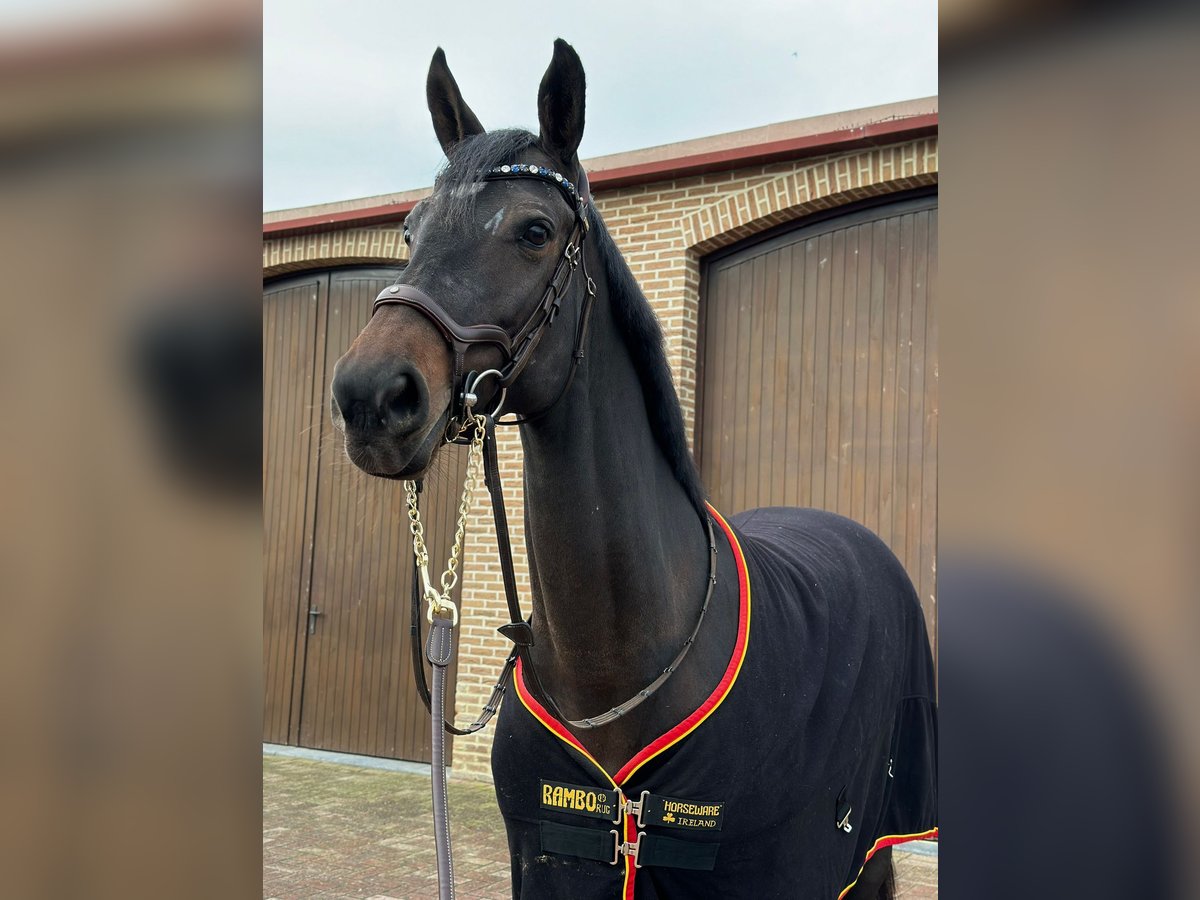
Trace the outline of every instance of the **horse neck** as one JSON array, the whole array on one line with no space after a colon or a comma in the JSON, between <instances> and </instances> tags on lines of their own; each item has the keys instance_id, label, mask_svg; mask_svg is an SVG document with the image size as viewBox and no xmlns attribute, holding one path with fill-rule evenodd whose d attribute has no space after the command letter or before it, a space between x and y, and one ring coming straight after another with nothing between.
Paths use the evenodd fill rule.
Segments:
<instances>
[{"instance_id":1,"label":"horse neck","mask_svg":"<svg viewBox=\"0 0 1200 900\"><path fill-rule=\"evenodd\" d=\"M557 701L569 716L592 715L623 701L654 678L675 655L693 627L704 597L708 567L707 537L697 511L672 470L652 431L642 385L629 352L612 316L608 286L600 281L585 361L566 396L545 418L521 428L525 462L525 522L533 598L536 664L550 673Z\"/></svg>"}]
</instances>

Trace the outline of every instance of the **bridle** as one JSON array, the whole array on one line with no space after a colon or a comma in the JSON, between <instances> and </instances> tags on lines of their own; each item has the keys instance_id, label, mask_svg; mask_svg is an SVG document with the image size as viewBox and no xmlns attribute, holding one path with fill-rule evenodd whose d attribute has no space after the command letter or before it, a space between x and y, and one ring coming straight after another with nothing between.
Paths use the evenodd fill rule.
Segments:
<instances>
[{"instance_id":1,"label":"bridle","mask_svg":"<svg viewBox=\"0 0 1200 900\"><path fill-rule=\"evenodd\" d=\"M572 363L556 397L538 412L503 424L522 424L544 416L565 396L583 356L588 327L597 287L588 273L584 245L590 227L587 208L589 197L586 175L581 175L578 186L561 174L546 167L527 164L507 164L493 168L483 176L485 181L533 178L555 186L573 209L574 221L565 246L538 304L514 335L495 324L460 325L438 302L416 287L398 282L384 289L373 303L372 316L384 305L401 305L416 309L434 324L450 347L453 354L452 399L446 435L449 442L467 443L471 416L478 401L479 388L486 378L495 378L494 404L486 415L495 420L502 411L506 393L530 361L536 347L559 314L577 269L582 269L586 292L578 315ZM495 346L503 357L499 367L477 372L466 371L466 356L474 345Z\"/></svg>"},{"instance_id":2,"label":"bridle","mask_svg":"<svg viewBox=\"0 0 1200 900\"><path fill-rule=\"evenodd\" d=\"M459 735L471 734L485 726L497 709L516 661L520 659L545 704L560 720L580 729L593 729L613 722L649 698L675 671L692 646L706 613L716 580L716 544L711 519L705 515L710 557L708 588L696 625L678 655L653 682L623 703L599 715L576 720L567 719L543 684L527 651L533 644L532 630L520 609L493 431L498 424L524 424L545 416L566 394L584 356L588 328L597 285L588 273L584 243L589 233L587 175L581 171L578 185L551 168L529 164L506 164L493 168L482 177L486 181L532 178L554 185L573 209L574 221L568 240L538 304L515 335L494 324L461 325L429 295L415 287L398 282L384 289L374 301L372 315L385 305L406 305L419 311L434 324L453 352L452 403L444 441L469 445L480 450L485 482L491 497L510 621L497 630L515 644L492 694L476 721L463 730L444 720L445 731ZM542 337L558 317L577 268L585 278L585 294L578 318L571 364L554 399L536 413L499 423L506 393L529 362ZM474 479L469 462L467 487L460 505L460 522L449 566L440 592L429 579L418 505L421 483L405 481L414 546L412 641L417 689L428 709L431 700L419 651L420 598L430 603L426 618L433 624L441 611L449 614L451 627L457 623L457 610L448 598L457 579L457 551L461 549L462 523ZM466 355L475 344L499 347L504 359L499 367L478 372L466 370ZM496 380L495 402L487 413L476 413L479 383L490 376Z\"/></svg>"},{"instance_id":3,"label":"bridle","mask_svg":"<svg viewBox=\"0 0 1200 900\"><path fill-rule=\"evenodd\" d=\"M453 900L454 892L445 765L445 734L467 735L484 728L498 709L518 659L551 714L577 729L592 729L614 722L652 696L673 674L694 644L716 586L717 552L711 516L704 515L709 547L709 575L706 593L695 627L674 660L648 685L624 702L600 715L579 720L567 719L542 683L529 653L534 635L520 608L495 442L495 428L508 391L529 362L536 347L559 314L577 269L582 270L586 287L578 316L571 364L554 399L539 411L503 424L523 424L541 418L564 398L584 357L589 322L596 295L596 284L588 274L584 244L589 232L587 179L581 170L579 187L554 170L530 164L507 164L489 170L483 180L535 178L556 186L574 210L574 223L565 246L539 302L515 335L494 324L461 325L432 297L412 285L396 283L383 290L374 302L372 316L384 304L414 307L434 324L453 353L452 400L444 441L469 444L466 482L458 511L458 524L440 590L431 583L419 507L420 482L404 482L414 549L411 608L410 641L417 690L433 719L432 759L434 816L440 898ZM464 539L466 517L481 468L491 498L509 621L497 630L514 644L487 702L472 725L459 729L446 718L445 679L454 654L453 631L459 612L449 597L458 578L457 567ZM467 354L476 344L499 348L502 360L498 367L476 372L467 370ZM431 624L424 656L434 668L432 690L427 681L420 646L421 599L427 602L426 617ZM480 385L486 378L495 378L494 400L488 413L477 412Z\"/></svg>"}]
</instances>

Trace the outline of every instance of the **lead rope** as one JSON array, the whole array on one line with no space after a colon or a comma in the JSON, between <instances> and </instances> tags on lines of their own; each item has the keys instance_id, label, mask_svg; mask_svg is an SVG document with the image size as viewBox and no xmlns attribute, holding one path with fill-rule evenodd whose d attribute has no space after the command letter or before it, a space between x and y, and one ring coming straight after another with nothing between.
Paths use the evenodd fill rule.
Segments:
<instances>
[{"instance_id":1,"label":"lead rope","mask_svg":"<svg viewBox=\"0 0 1200 900\"><path fill-rule=\"evenodd\" d=\"M469 444L467 470L453 543L441 581L441 591L433 586L428 571L429 557L419 510L419 484L404 481L414 553L412 641L416 647L419 635L419 596L428 602L426 617L431 624L425 652L433 673L431 692L418 656L414 658L418 691L430 711L432 731L432 776L434 824L440 900L455 900L445 761L445 734L470 734L484 727L497 710L518 657L522 659L539 695L555 717L579 729L595 729L620 718L652 696L678 668L694 644L714 592L717 579L717 551L711 515L703 516L708 538L709 566L706 594L694 628L677 655L656 679L628 700L602 714L578 720L567 719L541 681L528 653L533 641L531 625L521 617L495 442L494 420L489 416L471 414L458 436L466 434L474 427ZM458 624L459 612L450 596L459 579L458 568L465 537L466 521L482 470L491 497L506 597L511 621L497 630L514 643L491 697L476 721L466 729L458 729L446 718L445 677L454 655L454 627Z\"/></svg>"},{"instance_id":2,"label":"lead rope","mask_svg":"<svg viewBox=\"0 0 1200 900\"><path fill-rule=\"evenodd\" d=\"M460 502L453 544L441 580L441 591L433 586L428 571L429 557L424 538L424 531L419 512L417 484L411 481L404 481L415 558L431 627L426 647L426 656L432 666L433 682L430 709L432 721L432 793L439 893L440 900L455 900L445 758L445 687L446 671L454 657L454 628L458 622L458 611L450 596L458 581L458 567L465 536L466 520L483 465L483 444L486 431L486 418L475 415L464 429L475 428L469 447L467 473Z\"/></svg>"},{"instance_id":3,"label":"lead rope","mask_svg":"<svg viewBox=\"0 0 1200 900\"><path fill-rule=\"evenodd\" d=\"M455 898L445 761L446 731L437 725L445 716L445 687L446 669L454 656L453 620L435 612L426 649L426 655L433 667L432 716L432 769L433 811L439 893L440 900L451 900Z\"/></svg>"}]
</instances>

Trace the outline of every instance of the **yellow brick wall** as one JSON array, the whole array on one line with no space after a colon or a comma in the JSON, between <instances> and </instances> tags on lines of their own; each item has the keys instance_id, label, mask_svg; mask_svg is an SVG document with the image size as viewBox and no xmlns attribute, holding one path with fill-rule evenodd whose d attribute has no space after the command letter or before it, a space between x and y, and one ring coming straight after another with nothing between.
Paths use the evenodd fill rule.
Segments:
<instances>
[{"instance_id":1,"label":"yellow brick wall","mask_svg":"<svg viewBox=\"0 0 1200 900\"><path fill-rule=\"evenodd\" d=\"M689 432L694 422L701 259L704 255L779 224L857 200L937 183L938 139L931 136L884 147L859 150L825 157L746 168L597 192L594 201L661 322ZM464 558L463 618L457 691L458 718L469 722L486 700L508 649L494 628L507 619L493 528L482 494L470 519ZM310 267L352 262L385 262L405 258L399 224L268 240L262 253L265 276ZM529 591L522 520L521 448L515 429L501 429L498 449L508 505L518 583L527 610ZM473 735L454 739L455 774L490 779L491 728Z\"/></svg>"}]
</instances>

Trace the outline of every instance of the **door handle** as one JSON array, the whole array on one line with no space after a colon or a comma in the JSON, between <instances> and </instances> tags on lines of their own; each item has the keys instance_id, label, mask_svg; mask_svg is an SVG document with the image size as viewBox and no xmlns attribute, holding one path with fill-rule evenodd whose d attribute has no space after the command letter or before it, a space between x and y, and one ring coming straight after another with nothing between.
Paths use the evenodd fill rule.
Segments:
<instances>
[{"instance_id":1,"label":"door handle","mask_svg":"<svg viewBox=\"0 0 1200 900\"><path fill-rule=\"evenodd\" d=\"M324 614L318 609L313 607L308 610L309 623L308 621L308 634L311 635L315 633L315 626L317 617Z\"/></svg>"}]
</instances>

